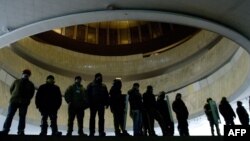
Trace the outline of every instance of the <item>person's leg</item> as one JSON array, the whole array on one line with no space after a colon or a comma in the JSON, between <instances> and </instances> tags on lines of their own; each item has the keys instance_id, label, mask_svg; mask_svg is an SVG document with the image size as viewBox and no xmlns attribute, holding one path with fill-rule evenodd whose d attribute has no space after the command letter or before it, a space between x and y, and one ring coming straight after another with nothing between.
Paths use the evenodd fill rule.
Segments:
<instances>
[{"instance_id":1,"label":"person's leg","mask_svg":"<svg viewBox=\"0 0 250 141\"><path fill-rule=\"evenodd\" d=\"M120 124L119 114L117 110L116 112L114 109L113 114L113 121L115 133L116 136L120 136L121 134L119 126Z\"/></svg>"},{"instance_id":2,"label":"person's leg","mask_svg":"<svg viewBox=\"0 0 250 141\"><path fill-rule=\"evenodd\" d=\"M90 109L90 116L89 127L90 135L88 136L94 136L95 132L95 119L97 111L97 109L92 107Z\"/></svg>"},{"instance_id":3,"label":"person's leg","mask_svg":"<svg viewBox=\"0 0 250 141\"><path fill-rule=\"evenodd\" d=\"M26 122L26 117L28 106L29 105L20 105L19 110L19 117L18 132L19 135L24 135L24 133Z\"/></svg>"},{"instance_id":4,"label":"person's leg","mask_svg":"<svg viewBox=\"0 0 250 141\"><path fill-rule=\"evenodd\" d=\"M53 112L49 114L49 115L51 122L52 135L57 136L61 136L62 133L58 131L57 118L57 111L55 112Z\"/></svg>"},{"instance_id":5,"label":"person's leg","mask_svg":"<svg viewBox=\"0 0 250 141\"><path fill-rule=\"evenodd\" d=\"M12 122L14 116L18 108L19 107L15 104L10 104L8 108L8 112L7 116L3 125L3 131L1 131L1 134L9 134L7 133L11 130L10 129Z\"/></svg>"},{"instance_id":6,"label":"person's leg","mask_svg":"<svg viewBox=\"0 0 250 141\"><path fill-rule=\"evenodd\" d=\"M48 121L47 123L48 115L49 114L42 112L41 113L42 119L41 118L41 123L40 127L41 125L41 130L40 135L47 135Z\"/></svg>"},{"instance_id":7,"label":"person's leg","mask_svg":"<svg viewBox=\"0 0 250 141\"><path fill-rule=\"evenodd\" d=\"M74 122L75 116L75 110L69 107L68 110L68 125L67 134L65 135L70 136L72 135Z\"/></svg>"},{"instance_id":8,"label":"person's leg","mask_svg":"<svg viewBox=\"0 0 250 141\"><path fill-rule=\"evenodd\" d=\"M217 124L215 124L216 130L218 136L221 136L220 129L219 130L219 125Z\"/></svg>"},{"instance_id":9,"label":"person's leg","mask_svg":"<svg viewBox=\"0 0 250 141\"><path fill-rule=\"evenodd\" d=\"M104 120L105 108L103 105L103 107L99 107L98 110L99 123L98 121L99 129L99 136L106 136L106 134L104 130L105 118Z\"/></svg>"},{"instance_id":10,"label":"person's leg","mask_svg":"<svg viewBox=\"0 0 250 141\"><path fill-rule=\"evenodd\" d=\"M214 123L210 121L209 124L210 122L210 127L212 136L214 136Z\"/></svg>"},{"instance_id":11,"label":"person's leg","mask_svg":"<svg viewBox=\"0 0 250 141\"><path fill-rule=\"evenodd\" d=\"M83 129L83 122L84 114L84 110L80 109L78 110L77 111L77 115L76 113L77 118L78 128L78 134L81 136L86 136L88 135L84 134Z\"/></svg>"}]
</instances>

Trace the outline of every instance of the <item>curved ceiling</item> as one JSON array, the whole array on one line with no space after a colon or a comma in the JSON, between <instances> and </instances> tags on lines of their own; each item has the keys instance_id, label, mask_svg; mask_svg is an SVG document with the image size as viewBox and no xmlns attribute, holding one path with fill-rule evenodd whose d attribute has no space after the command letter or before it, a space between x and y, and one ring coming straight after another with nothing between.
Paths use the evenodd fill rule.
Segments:
<instances>
[{"instance_id":1,"label":"curved ceiling","mask_svg":"<svg viewBox=\"0 0 250 141\"><path fill-rule=\"evenodd\" d=\"M78 24L118 20L136 20L162 22L184 25L204 29L218 33L234 41L243 47L250 53L250 30L249 26L250 22L250 1L244 0L222 0L218 1L204 0L200 1L194 0L185 1L187 0L169 0L165 1L159 0L128 0L124 1L110 0L106 1L100 0L73 0L69 1L65 0L44 0L40 1L36 0L28 0L24 1L16 0L0 0L0 48L17 41L25 37L51 30L56 28L69 26ZM247 88L250 80L250 74L245 83L245 85L241 86Z\"/></svg>"},{"instance_id":2,"label":"curved ceiling","mask_svg":"<svg viewBox=\"0 0 250 141\"><path fill-rule=\"evenodd\" d=\"M182 24L207 29L221 34L235 41L246 48L249 52L249 44L250 30L248 27L250 19L249 10L250 2L245 0L236 1L230 0L223 0L211 2L207 0L201 1L192 0L188 1L176 1L172 0L168 1L152 0L137 0L139 1L127 0L126 2L111 0L107 1L91 0L93 1L81 0L67 1L55 0L52 2L48 0L40 1L28 0L24 3L17 0L11 1L4 0L0 2L1 7L0 8L0 27L1 31L0 42L1 47L7 44L9 44L22 38L25 36L29 36L56 28L82 23L88 23L101 21L120 20L129 19L144 20L157 21Z\"/></svg>"}]
</instances>

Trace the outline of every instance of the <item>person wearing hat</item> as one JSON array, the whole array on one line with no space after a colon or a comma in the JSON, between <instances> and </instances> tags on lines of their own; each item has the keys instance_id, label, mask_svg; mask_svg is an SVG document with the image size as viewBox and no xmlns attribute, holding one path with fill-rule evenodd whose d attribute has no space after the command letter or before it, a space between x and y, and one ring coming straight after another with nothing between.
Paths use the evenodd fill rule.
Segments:
<instances>
[{"instance_id":1,"label":"person wearing hat","mask_svg":"<svg viewBox=\"0 0 250 141\"><path fill-rule=\"evenodd\" d=\"M88 84L87 88L87 92L89 100L90 112L90 120L89 125L90 135L88 136L94 136L95 132L95 118L98 111L99 124L98 122L99 128L99 136L105 136L106 134L104 130L105 118L104 120L105 111L105 107L108 108L109 106L109 94L107 88L107 87L102 81L102 74L100 73L96 73L95 76L94 80L90 83Z\"/></svg>"},{"instance_id":2,"label":"person wearing hat","mask_svg":"<svg viewBox=\"0 0 250 141\"><path fill-rule=\"evenodd\" d=\"M1 135L6 135L9 133L13 118L17 110L19 110L19 117L18 130L17 134L20 135L24 135L25 126L26 122L25 123L26 117L26 116L29 104L34 95L35 89L33 82L30 81L29 78L31 75L31 71L27 69L26 69L22 71L22 76L20 79L16 79L12 84L10 88L10 91L11 97L9 102L8 113L3 126L3 130L1 131L0 132Z\"/></svg>"},{"instance_id":3,"label":"person wearing hat","mask_svg":"<svg viewBox=\"0 0 250 141\"><path fill-rule=\"evenodd\" d=\"M48 121L47 123L48 118L50 118L52 131L52 135L56 136L60 136L62 133L58 131L57 120L57 113L62 103L62 95L59 86L55 85L55 80L53 75L48 75L50 76L47 76L45 84L43 84L38 88L35 99L35 103L37 108L40 112L42 117L41 122L41 130L40 135L44 136L47 135Z\"/></svg>"},{"instance_id":4,"label":"person wearing hat","mask_svg":"<svg viewBox=\"0 0 250 141\"><path fill-rule=\"evenodd\" d=\"M77 76L76 75L74 84L71 85L67 88L64 96L65 100L68 104L68 127L67 136L72 136L74 120L76 116L78 124L78 134L81 136L87 136L87 134L84 134L83 129L83 127L84 111L87 107L88 109L88 100L86 90L81 83L82 79L80 76Z\"/></svg>"}]
</instances>

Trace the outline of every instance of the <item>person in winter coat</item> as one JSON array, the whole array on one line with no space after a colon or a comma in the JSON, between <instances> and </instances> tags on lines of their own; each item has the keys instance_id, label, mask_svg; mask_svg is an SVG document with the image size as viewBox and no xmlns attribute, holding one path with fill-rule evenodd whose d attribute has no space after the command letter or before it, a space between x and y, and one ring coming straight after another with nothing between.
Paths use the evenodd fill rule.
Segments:
<instances>
[{"instance_id":1,"label":"person in winter coat","mask_svg":"<svg viewBox=\"0 0 250 141\"><path fill-rule=\"evenodd\" d=\"M115 79L113 82L113 86L111 88L109 92L110 98L110 108L113 115L113 120L114 124L115 134L117 136L129 136L129 135L125 128L125 101L126 95L122 95L121 89L122 87L122 81L119 79Z\"/></svg>"},{"instance_id":2,"label":"person in winter coat","mask_svg":"<svg viewBox=\"0 0 250 141\"><path fill-rule=\"evenodd\" d=\"M104 130L105 119L104 118L105 112L105 108L108 108L109 106L109 94L107 88L107 86L101 81L103 81L102 77L103 78L101 73L96 73L95 76L95 80L94 78L93 82L89 83L87 87L87 92L89 100L90 112L90 120L89 125L90 135L88 136L94 136L95 132L95 118L98 111L99 123L98 121L99 129L99 136L106 136L106 134Z\"/></svg>"},{"instance_id":3,"label":"person in winter coat","mask_svg":"<svg viewBox=\"0 0 250 141\"><path fill-rule=\"evenodd\" d=\"M219 111L218 113L217 107L215 101L212 100L212 98L208 98L207 101L207 102L204 106L204 111L210 124L210 125L212 136L214 136L214 126L216 127L217 135L220 136L221 136L219 126L220 120L219 115Z\"/></svg>"},{"instance_id":4,"label":"person in winter coat","mask_svg":"<svg viewBox=\"0 0 250 141\"><path fill-rule=\"evenodd\" d=\"M249 125L249 116L246 110L242 104L242 102L241 101L237 101L237 105L236 112L242 125L247 125L245 126Z\"/></svg>"},{"instance_id":5,"label":"person in winter coat","mask_svg":"<svg viewBox=\"0 0 250 141\"><path fill-rule=\"evenodd\" d=\"M226 125L234 125L234 118L236 117L235 113L232 108L228 101L227 101L226 97L222 97L221 101L219 105L219 111L224 118Z\"/></svg>"},{"instance_id":6,"label":"person in winter coat","mask_svg":"<svg viewBox=\"0 0 250 141\"><path fill-rule=\"evenodd\" d=\"M74 84L69 86L66 90L64 97L68 105L68 130L66 135L68 136L72 136L74 122L75 116L77 119L78 131L78 135L82 136L86 136L88 135L84 133L83 128L83 122L85 111L84 111L87 107L88 109L88 101L87 94L86 90L81 83L82 79L80 76L77 76L76 75Z\"/></svg>"},{"instance_id":7,"label":"person in winter coat","mask_svg":"<svg viewBox=\"0 0 250 141\"><path fill-rule=\"evenodd\" d=\"M155 95L154 93L153 95L153 88L150 84L149 86L148 84L146 92L143 95L143 105L145 113L145 118L142 119L147 120L144 123L145 131L144 131L145 133L143 134L147 135L147 131L149 136L156 136L154 128L154 122L155 120L159 123L160 127L162 130L162 134L165 135L166 135L166 126L164 122L163 118L158 110L156 106L157 106Z\"/></svg>"},{"instance_id":8,"label":"person in winter coat","mask_svg":"<svg viewBox=\"0 0 250 141\"><path fill-rule=\"evenodd\" d=\"M9 133L13 118L17 110L19 110L19 117L18 130L17 134L19 135L23 135L25 134L24 129L25 131L25 127L26 121L25 123L26 117L26 116L29 104L34 95L35 89L33 82L30 81L29 78L31 75L31 71L27 69L24 69L22 73L22 78L20 79L15 80L12 84L10 88L10 91L11 97L9 102L8 113L3 125L3 129L4 130L0 131L0 135L6 135Z\"/></svg>"},{"instance_id":9,"label":"person in winter coat","mask_svg":"<svg viewBox=\"0 0 250 141\"><path fill-rule=\"evenodd\" d=\"M46 79L46 83L41 85L38 89L36 95L35 99L35 103L37 108L40 112L42 117L41 124L41 130L40 135L47 135L48 121L47 123L48 118L50 118L51 124L50 126L52 130L52 135L59 136L62 134L62 133L58 131L57 120L57 114L60 107L62 103L62 95L59 86L55 85L55 80L53 75L49 75Z\"/></svg>"},{"instance_id":10,"label":"person in winter coat","mask_svg":"<svg viewBox=\"0 0 250 141\"><path fill-rule=\"evenodd\" d=\"M140 87L139 83L134 83L132 89L131 88L128 92L129 97L130 111L130 117L132 118L133 122L133 135L136 136L141 136L143 135L142 130L142 109L143 105L142 100L142 96L139 90L139 85Z\"/></svg>"},{"instance_id":11,"label":"person in winter coat","mask_svg":"<svg viewBox=\"0 0 250 141\"><path fill-rule=\"evenodd\" d=\"M187 122L189 114L189 113L187 108L185 104L182 100L181 97L182 96L179 92L178 94L177 92L175 100L172 104L172 108L175 113L176 113L176 117L178 122L178 128L180 136L189 136L188 121Z\"/></svg>"},{"instance_id":12,"label":"person in winter coat","mask_svg":"<svg viewBox=\"0 0 250 141\"><path fill-rule=\"evenodd\" d=\"M173 136L174 134L174 124L173 120L171 116L170 109L171 111L170 107L171 109L170 105L169 105L167 100L165 100L165 93L163 90L158 97L156 103L156 108L159 112L163 119L165 126L166 127L161 129L164 130L165 136Z\"/></svg>"}]
</instances>

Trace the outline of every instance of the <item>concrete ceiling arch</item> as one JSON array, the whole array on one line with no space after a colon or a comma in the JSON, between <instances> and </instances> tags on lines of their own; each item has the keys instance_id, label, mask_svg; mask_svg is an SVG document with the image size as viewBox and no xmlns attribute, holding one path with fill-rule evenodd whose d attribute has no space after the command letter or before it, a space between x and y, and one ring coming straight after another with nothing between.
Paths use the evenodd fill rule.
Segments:
<instances>
[{"instance_id":1,"label":"concrete ceiling arch","mask_svg":"<svg viewBox=\"0 0 250 141\"><path fill-rule=\"evenodd\" d=\"M178 24L200 28L215 32L228 38L234 41L243 47L249 52L250 50L250 43L248 39L236 31L221 24L198 17L188 15L169 12L156 11L148 10L106 10L104 11L98 11L82 13L68 15L59 17L55 17L50 19L36 22L16 29L11 31L8 31L0 36L0 47L3 47L4 45L12 43L21 39L25 37L53 29L55 28L68 26L77 24L97 22L103 21L122 20L140 20L151 21L164 22ZM109 15L107 17L102 15Z\"/></svg>"}]
</instances>

